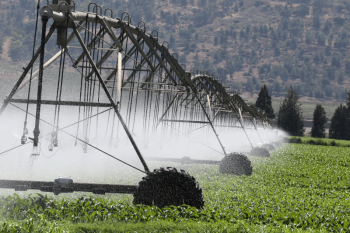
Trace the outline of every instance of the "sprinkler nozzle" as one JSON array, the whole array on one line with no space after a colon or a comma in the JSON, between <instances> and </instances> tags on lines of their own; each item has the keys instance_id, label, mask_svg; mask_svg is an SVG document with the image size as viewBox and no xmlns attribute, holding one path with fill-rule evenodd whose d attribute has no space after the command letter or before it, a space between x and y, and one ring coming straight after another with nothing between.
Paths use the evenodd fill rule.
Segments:
<instances>
[{"instance_id":1,"label":"sprinkler nozzle","mask_svg":"<svg viewBox=\"0 0 350 233\"><path fill-rule=\"evenodd\" d=\"M32 152L31 156L39 156L39 148L36 146L34 146Z\"/></svg>"},{"instance_id":2,"label":"sprinkler nozzle","mask_svg":"<svg viewBox=\"0 0 350 233\"><path fill-rule=\"evenodd\" d=\"M24 134L21 138L21 144L24 145L26 143L27 139L27 138Z\"/></svg>"}]
</instances>

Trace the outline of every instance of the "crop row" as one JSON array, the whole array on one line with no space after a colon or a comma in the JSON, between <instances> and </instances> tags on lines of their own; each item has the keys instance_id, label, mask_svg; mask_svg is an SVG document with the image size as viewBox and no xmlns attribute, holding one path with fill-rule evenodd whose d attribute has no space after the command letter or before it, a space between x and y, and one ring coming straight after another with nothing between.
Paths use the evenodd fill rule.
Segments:
<instances>
[{"instance_id":1,"label":"crop row","mask_svg":"<svg viewBox=\"0 0 350 233\"><path fill-rule=\"evenodd\" d=\"M300 143L314 145L334 146L341 147L350 147L350 141L344 140L340 140L325 138L321 138L305 137L291 136L286 138L286 142L293 143Z\"/></svg>"},{"instance_id":2,"label":"crop row","mask_svg":"<svg viewBox=\"0 0 350 233\"><path fill-rule=\"evenodd\" d=\"M323 229L335 231L349 230L350 201L349 197L350 181L349 171L350 161L347 148L303 145L287 145L272 153L271 159L251 158L254 166L253 175L249 177L243 176L221 175L216 166L208 165L187 165L186 169L195 177L203 188L205 207L199 210L188 206L172 206L161 209L154 206L136 206L131 204L131 198L120 195L103 197L93 196L81 196L77 198L58 198L39 194L26 196L12 195L0 199L0 205L1 215L4 219L3 228L11 221L19 221L23 222L31 220L35 222L46 221L50 223L64 221L72 223L90 223L104 221L142 222L166 220L176 222L196 221L203 222L215 222L224 221L228 223L236 223L240 221L255 225L270 225L290 228L305 229Z\"/></svg>"}]
</instances>

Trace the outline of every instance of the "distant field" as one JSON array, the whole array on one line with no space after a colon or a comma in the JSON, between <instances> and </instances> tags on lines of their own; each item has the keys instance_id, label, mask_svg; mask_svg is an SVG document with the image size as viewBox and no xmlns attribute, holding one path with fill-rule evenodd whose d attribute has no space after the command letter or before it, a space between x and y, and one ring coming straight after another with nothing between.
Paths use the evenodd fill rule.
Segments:
<instances>
[{"instance_id":1,"label":"distant field","mask_svg":"<svg viewBox=\"0 0 350 233\"><path fill-rule=\"evenodd\" d=\"M306 97L304 97L299 100L300 104L301 102L301 107L304 118L306 119L308 118L312 120L313 116L313 113L315 109L317 104L321 104L324 108L326 112L326 115L329 121L330 121L333 115L335 110L341 103L345 104L345 101L325 100L312 98L312 100L308 100L310 99ZM283 101L284 97L276 97L272 96L272 106L274 110L275 113L278 113L282 101ZM255 103L257 98L257 94L256 94L245 99L251 104Z\"/></svg>"},{"instance_id":2,"label":"distant field","mask_svg":"<svg viewBox=\"0 0 350 233\"><path fill-rule=\"evenodd\" d=\"M348 147L350 147L350 141L344 140L338 140L326 138L320 138L306 137L302 137L292 136L287 138L291 139L298 140L300 139L302 144L325 144L333 146Z\"/></svg>"}]
</instances>

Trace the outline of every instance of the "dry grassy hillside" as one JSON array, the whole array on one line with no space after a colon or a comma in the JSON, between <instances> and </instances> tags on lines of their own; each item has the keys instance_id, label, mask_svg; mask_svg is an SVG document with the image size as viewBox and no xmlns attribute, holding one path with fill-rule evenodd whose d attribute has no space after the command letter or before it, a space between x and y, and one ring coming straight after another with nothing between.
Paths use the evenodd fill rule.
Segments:
<instances>
[{"instance_id":1,"label":"dry grassy hillside","mask_svg":"<svg viewBox=\"0 0 350 233\"><path fill-rule=\"evenodd\" d=\"M142 20L146 22L147 31L157 30L160 41L168 41L173 52L178 54L180 63L185 64L187 70L207 70L218 75L222 81L245 94L247 97L254 98L262 85L267 84L271 94L277 98L283 96L289 86L293 85L303 101L322 102L340 102L345 100L347 92L350 88L350 58L348 54L349 44L349 33L350 26L348 16L350 12L350 0L332 2L323 0L307 0L302 2L294 0L287 1L257 0L169 0L165 1L155 0L96 0L105 10L108 6L114 10L114 17L120 17L122 12L128 11L132 19L132 23L136 25ZM30 57L35 23L35 0L17 0L15 1L0 1L0 11L1 25L0 40L2 44L1 57L2 62L12 64L25 64ZM87 6L90 1L78 0L76 9L82 11L87 11Z\"/></svg>"}]
</instances>

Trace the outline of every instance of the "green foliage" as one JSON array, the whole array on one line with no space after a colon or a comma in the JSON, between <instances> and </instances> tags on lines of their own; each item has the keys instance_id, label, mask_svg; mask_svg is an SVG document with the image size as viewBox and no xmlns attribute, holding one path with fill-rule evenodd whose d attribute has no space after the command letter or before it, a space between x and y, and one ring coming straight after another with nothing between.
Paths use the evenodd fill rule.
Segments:
<instances>
[{"instance_id":1,"label":"green foliage","mask_svg":"<svg viewBox=\"0 0 350 233\"><path fill-rule=\"evenodd\" d=\"M320 33L319 35L318 33L316 40L317 38L317 44L320 46L325 46L326 40L326 36L324 34Z\"/></svg>"},{"instance_id":2,"label":"green foliage","mask_svg":"<svg viewBox=\"0 0 350 233\"><path fill-rule=\"evenodd\" d=\"M153 0L131 0L127 1L127 6L129 10L129 12L133 12L131 16L135 24L142 20L150 21L150 20L154 19L154 15L153 11L155 6L155 1Z\"/></svg>"},{"instance_id":3,"label":"green foliage","mask_svg":"<svg viewBox=\"0 0 350 233\"><path fill-rule=\"evenodd\" d=\"M331 86L326 86L324 89L324 91L327 97L330 97L328 98L332 97L334 90Z\"/></svg>"},{"instance_id":4,"label":"green foliage","mask_svg":"<svg viewBox=\"0 0 350 233\"><path fill-rule=\"evenodd\" d=\"M313 22L313 27L316 29L314 30L319 30L321 26L321 21L319 16L317 14L315 17L314 15Z\"/></svg>"},{"instance_id":5,"label":"green foliage","mask_svg":"<svg viewBox=\"0 0 350 233\"><path fill-rule=\"evenodd\" d=\"M314 8L314 12L317 13L321 12L323 8L325 8L327 5L327 1L325 0L314 0L313 4Z\"/></svg>"},{"instance_id":6,"label":"green foliage","mask_svg":"<svg viewBox=\"0 0 350 233\"><path fill-rule=\"evenodd\" d=\"M248 77L246 82L245 85L245 91L250 92L252 92L254 89L253 82L251 78L249 77Z\"/></svg>"},{"instance_id":7,"label":"green foliage","mask_svg":"<svg viewBox=\"0 0 350 233\"><path fill-rule=\"evenodd\" d=\"M313 146L300 144L285 145L282 149L272 152L272 157L268 160L254 157L250 158L255 169L251 177L219 174L217 165L183 165L199 182L203 189L206 206L200 210L187 206L173 206L161 209L153 206L134 206L126 201L120 202L115 201L115 196L103 197L87 197L69 198L65 197L57 198L39 195L23 196L14 195L0 198L0 208L2 219L0 226L0 232L124 232L186 232L226 232L260 232L349 232L349 191L350 177L345 175L350 165L350 159L348 155L348 148L338 147Z\"/></svg>"},{"instance_id":8,"label":"green foliage","mask_svg":"<svg viewBox=\"0 0 350 233\"><path fill-rule=\"evenodd\" d=\"M277 126L294 136L302 136L305 130L304 131L304 126L302 113L300 107L301 104L298 101L299 98L292 86L288 89L288 91L285 98L281 104L278 115L277 124Z\"/></svg>"},{"instance_id":9,"label":"green foliage","mask_svg":"<svg viewBox=\"0 0 350 233\"><path fill-rule=\"evenodd\" d=\"M279 47L276 47L274 52L274 56L278 57L279 56L281 55L281 52Z\"/></svg>"},{"instance_id":10,"label":"green foliage","mask_svg":"<svg viewBox=\"0 0 350 233\"><path fill-rule=\"evenodd\" d=\"M330 56L331 54L332 48L329 44L327 47L326 45L325 54L326 56Z\"/></svg>"},{"instance_id":11,"label":"green foliage","mask_svg":"<svg viewBox=\"0 0 350 233\"><path fill-rule=\"evenodd\" d=\"M329 132L329 138L335 139L339 139L350 140L350 109L349 105L350 95L347 101L348 105L348 106L342 104L336 109L332 118L330 127Z\"/></svg>"},{"instance_id":12,"label":"green foliage","mask_svg":"<svg viewBox=\"0 0 350 233\"><path fill-rule=\"evenodd\" d=\"M324 138L325 136L325 123L327 123L327 120L326 113L322 105L318 104L317 104L314 112L313 119L313 124L311 132L311 136L313 137L320 138Z\"/></svg>"},{"instance_id":13,"label":"green foliage","mask_svg":"<svg viewBox=\"0 0 350 233\"><path fill-rule=\"evenodd\" d=\"M331 62L331 66L333 66L339 69L341 65L340 57L338 56L334 56L333 58L332 56Z\"/></svg>"},{"instance_id":14,"label":"green foliage","mask_svg":"<svg viewBox=\"0 0 350 233\"><path fill-rule=\"evenodd\" d=\"M291 140L297 143L307 144L316 145L332 146L343 147L350 147L350 141L344 140L337 140L326 138L320 138L308 137L304 137L290 136L286 138L289 140Z\"/></svg>"},{"instance_id":15,"label":"green foliage","mask_svg":"<svg viewBox=\"0 0 350 233\"><path fill-rule=\"evenodd\" d=\"M0 35L0 55L2 53L3 49L4 36L3 38L1 34Z\"/></svg>"},{"instance_id":16,"label":"green foliage","mask_svg":"<svg viewBox=\"0 0 350 233\"><path fill-rule=\"evenodd\" d=\"M267 87L264 83L264 85L261 89L258 95L258 97L254 106L264 111L265 116L270 119L276 118L275 117L274 111L272 107L271 97L269 94L269 92Z\"/></svg>"},{"instance_id":17,"label":"green foliage","mask_svg":"<svg viewBox=\"0 0 350 233\"><path fill-rule=\"evenodd\" d=\"M313 38L311 33L309 32L306 33L305 42L308 46L309 45L313 43Z\"/></svg>"},{"instance_id":18,"label":"green foliage","mask_svg":"<svg viewBox=\"0 0 350 233\"><path fill-rule=\"evenodd\" d=\"M346 61L345 66L345 71L348 76L350 76L350 61Z\"/></svg>"},{"instance_id":19,"label":"green foliage","mask_svg":"<svg viewBox=\"0 0 350 233\"><path fill-rule=\"evenodd\" d=\"M331 31L331 29L333 25L331 20L328 19L328 21L327 19L324 25L323 31L327 36Z\"/></svg>"},{"instance_id":20,"label":"green foliage","mask_svg":"<svg viewBox=\"0 0 350 233\"><path fill-rule=\"evenodd\" d=\"M340 16L337 16L333 18L334 23L339 26L342 26L344 24L345 20L345 19Z\"/></svg>"},{"instance_id":21,"label":"green foliage","mask_svg":"<svg viewBox=\"0 0 350 233\"><path fill-rule=\"evenodd\" d=\"M334 47L337 48L345 48L349 45L349 41L348 34L344 31L337 35L337 36L334 42Z\"/></svg>"},{"instance_id":22,"label":"green foliage","mask_svg":"<svg viewBox=\"0 0 350 233\"><path fill-rule=\"evenodd\" d=\"M298 15L301 17L304 17L308 15L309 15L309 6L307 4L303 3L301 4L300 5L298 9L297 14Z\"/></svg>"}]
</instances>

